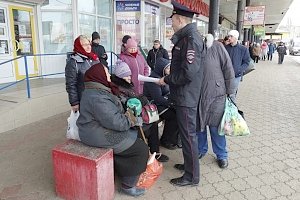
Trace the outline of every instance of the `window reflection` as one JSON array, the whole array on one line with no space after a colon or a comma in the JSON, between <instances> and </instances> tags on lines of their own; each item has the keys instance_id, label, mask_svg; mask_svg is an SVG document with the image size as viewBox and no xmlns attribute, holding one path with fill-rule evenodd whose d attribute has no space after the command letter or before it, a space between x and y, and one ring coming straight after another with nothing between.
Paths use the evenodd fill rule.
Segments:
<instances>
[{"instance_id":1,"label":"window reflection","mask_svg":"<svg viewBox=\"0 0 300 200\"><path fill-rule=\"evenodd\" d=\"M72 17L71 12L42 12L42 19L43 37L44 49L45 53L62 53L72 51L73 43L73 32L69 30L73 30L72 19Z\"/></svg>"},{"instance_id":2,"label":"window reflection","mask_svg":"<svg viewBox=\"0 0 300 200\"><path fill-rule=\"evenodd\" d=\"M72 4L71 0L45 0L41 8L44 9L71 9L71 2Z\"/></svg>"},{"instance_id":3,"label":"window reflection","mask_svg":"<svg viewBox=\"0 0 300 200\"><path fill-rule=\"evenodd\" d=\"M85 12L95 14L95 1L93 0L80 0L76 1L78 2L78 8L79 12ZM102 5L102 1L98 0L99 4L101 2Z\"/></svg>"}]
</instances>

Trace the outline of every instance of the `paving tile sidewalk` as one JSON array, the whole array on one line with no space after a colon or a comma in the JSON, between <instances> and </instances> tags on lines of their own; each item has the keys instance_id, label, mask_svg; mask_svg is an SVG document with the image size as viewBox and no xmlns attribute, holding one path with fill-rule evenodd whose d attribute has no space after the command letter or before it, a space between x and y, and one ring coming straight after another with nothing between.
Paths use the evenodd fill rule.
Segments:
<instances>
[{"instance_id":1,"label":"paving tile sidewalk","mask_svg":"<svg viewBox=\"0 0 300 200\"><path fill-rule=\"evenodd\" d=\"M177 177L181 174L173 168L173 164L182 162L181 150L170 151L162 148L162 151L170 157L170 161L164 165L164 170L163 174L156 184L146 194L138 199L175 200L197 200L201 199L212 200L300 200L300 73L300 65L288 56L283 65L276 64L276 55L273 61L260 61L255 71L244 77L238 96L239 108L244 111L246 119L251 130L251 136L238 138L228 138L229 156L229 169L222 170L218 168L211 150L201 161L201 184L197 187L175 187L168 182L172 178ZM61 199L55 196L52 171L51 150L55 145L65 140L66 119L69 113L65 113L1 134L0 145L0 200L55 200ZM136 199L124 195L116 191L115 199L119 200Z\"/></svg>"}]
</instances>

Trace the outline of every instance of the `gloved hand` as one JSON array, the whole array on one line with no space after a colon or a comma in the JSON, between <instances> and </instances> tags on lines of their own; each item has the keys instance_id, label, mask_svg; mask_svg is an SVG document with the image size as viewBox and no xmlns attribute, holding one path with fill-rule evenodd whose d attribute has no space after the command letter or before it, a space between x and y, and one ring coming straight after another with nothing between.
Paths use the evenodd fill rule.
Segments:
<instances>
[{"instance_id":1,"label":"gloved hand","mask_svg":"<svg viewBox=\"0 0 300 200\"><path fill-rule=\"evenodd\" d=\"M142 117L136 117L136 124L135 122L134 126L142 126L143 125L143 121Z\"/></svg>"},{"instance_id":2,"label":"gloved hand","mask_svg":"<svg viewBox=\"0 0 300 200\"><path fill-rule=\"evenodd\" d=\"M125 111L125 115L128 117L129 121L130 119L131 127L135 126L135 125L137 121L136 117L134 116L134 112L130 109L128 108L126 112Z\"/></svg>"}]
</instances>

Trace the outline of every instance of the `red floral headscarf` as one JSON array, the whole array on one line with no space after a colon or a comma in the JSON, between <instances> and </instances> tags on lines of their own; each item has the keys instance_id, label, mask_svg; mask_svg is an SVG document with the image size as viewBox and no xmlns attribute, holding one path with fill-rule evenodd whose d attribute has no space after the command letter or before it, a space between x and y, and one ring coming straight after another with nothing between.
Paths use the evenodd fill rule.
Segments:
<instances>
[{"instance_id":1,"label":"red floral headscarf","mask_svg":"<svg viewBox=\"0 0 300 200\"><path fill-rule=\"evenodd\" d=\"M88 57L90 59L95 60L99 60L98 56L92 52L88 53L85 51L80 42L80 36L76 38L74 42L74 47L73 51L76 53L79 53L83 55Z\"/></svg>"}]
</instances>

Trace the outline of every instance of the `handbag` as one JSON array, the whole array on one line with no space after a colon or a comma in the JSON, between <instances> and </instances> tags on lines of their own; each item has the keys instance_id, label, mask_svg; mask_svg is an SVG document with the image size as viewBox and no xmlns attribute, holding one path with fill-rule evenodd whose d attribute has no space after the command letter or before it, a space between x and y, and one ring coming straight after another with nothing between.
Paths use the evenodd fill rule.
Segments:
<instances>
[{"instance_id":1,"label":"handbag","mask_svg":"<svg viewBox=\"0 0 300 200\"><path fill-rule=\"evenodd\" d=\"M150 124L154 122L159 121L159 115L157 107L155 104L148 104L144 106L143 106L141 115L143 120L143 123L148 124Z\"/></svg>"},{"instance_id":2,"label":"handbag","mask_svg":"<svg viewBox=\"0 0 300 200\"><path fill-rule=\"evenodd\" d=\"M239 112L237 107L233 101L228 97L226 100L224 113L220 124L218 130L219 135L224 136L222 135L231 136L245 136L250 134L250 131L248 127L246 122Z\"/></svg>"},{"instance_id":3,"label":"handbag","mask_svg":"<svg viewBox=\"0 0 300 200\"><path fill-rule=\"evenodd\" d=\"M245 75L253 71L254 69L255 71L255 65L253 60L251 58L248 66L243 73L243 75Z\"/></svg>"},{"instance_id":4,"label":"handbag","mask_svg":"<svg viewBox=\"0 0 300 200\"><path fill-rule=\"evenodd\" d=\"M80 114L79 115L79 111L75 112L73 111L72 110L69 118L68 116L67 123L68 121L68 126L66 136L68 139L72 139L80 141L79 135L78 128L76 124L76 122Z\"/></svg>"}]
</instances>

